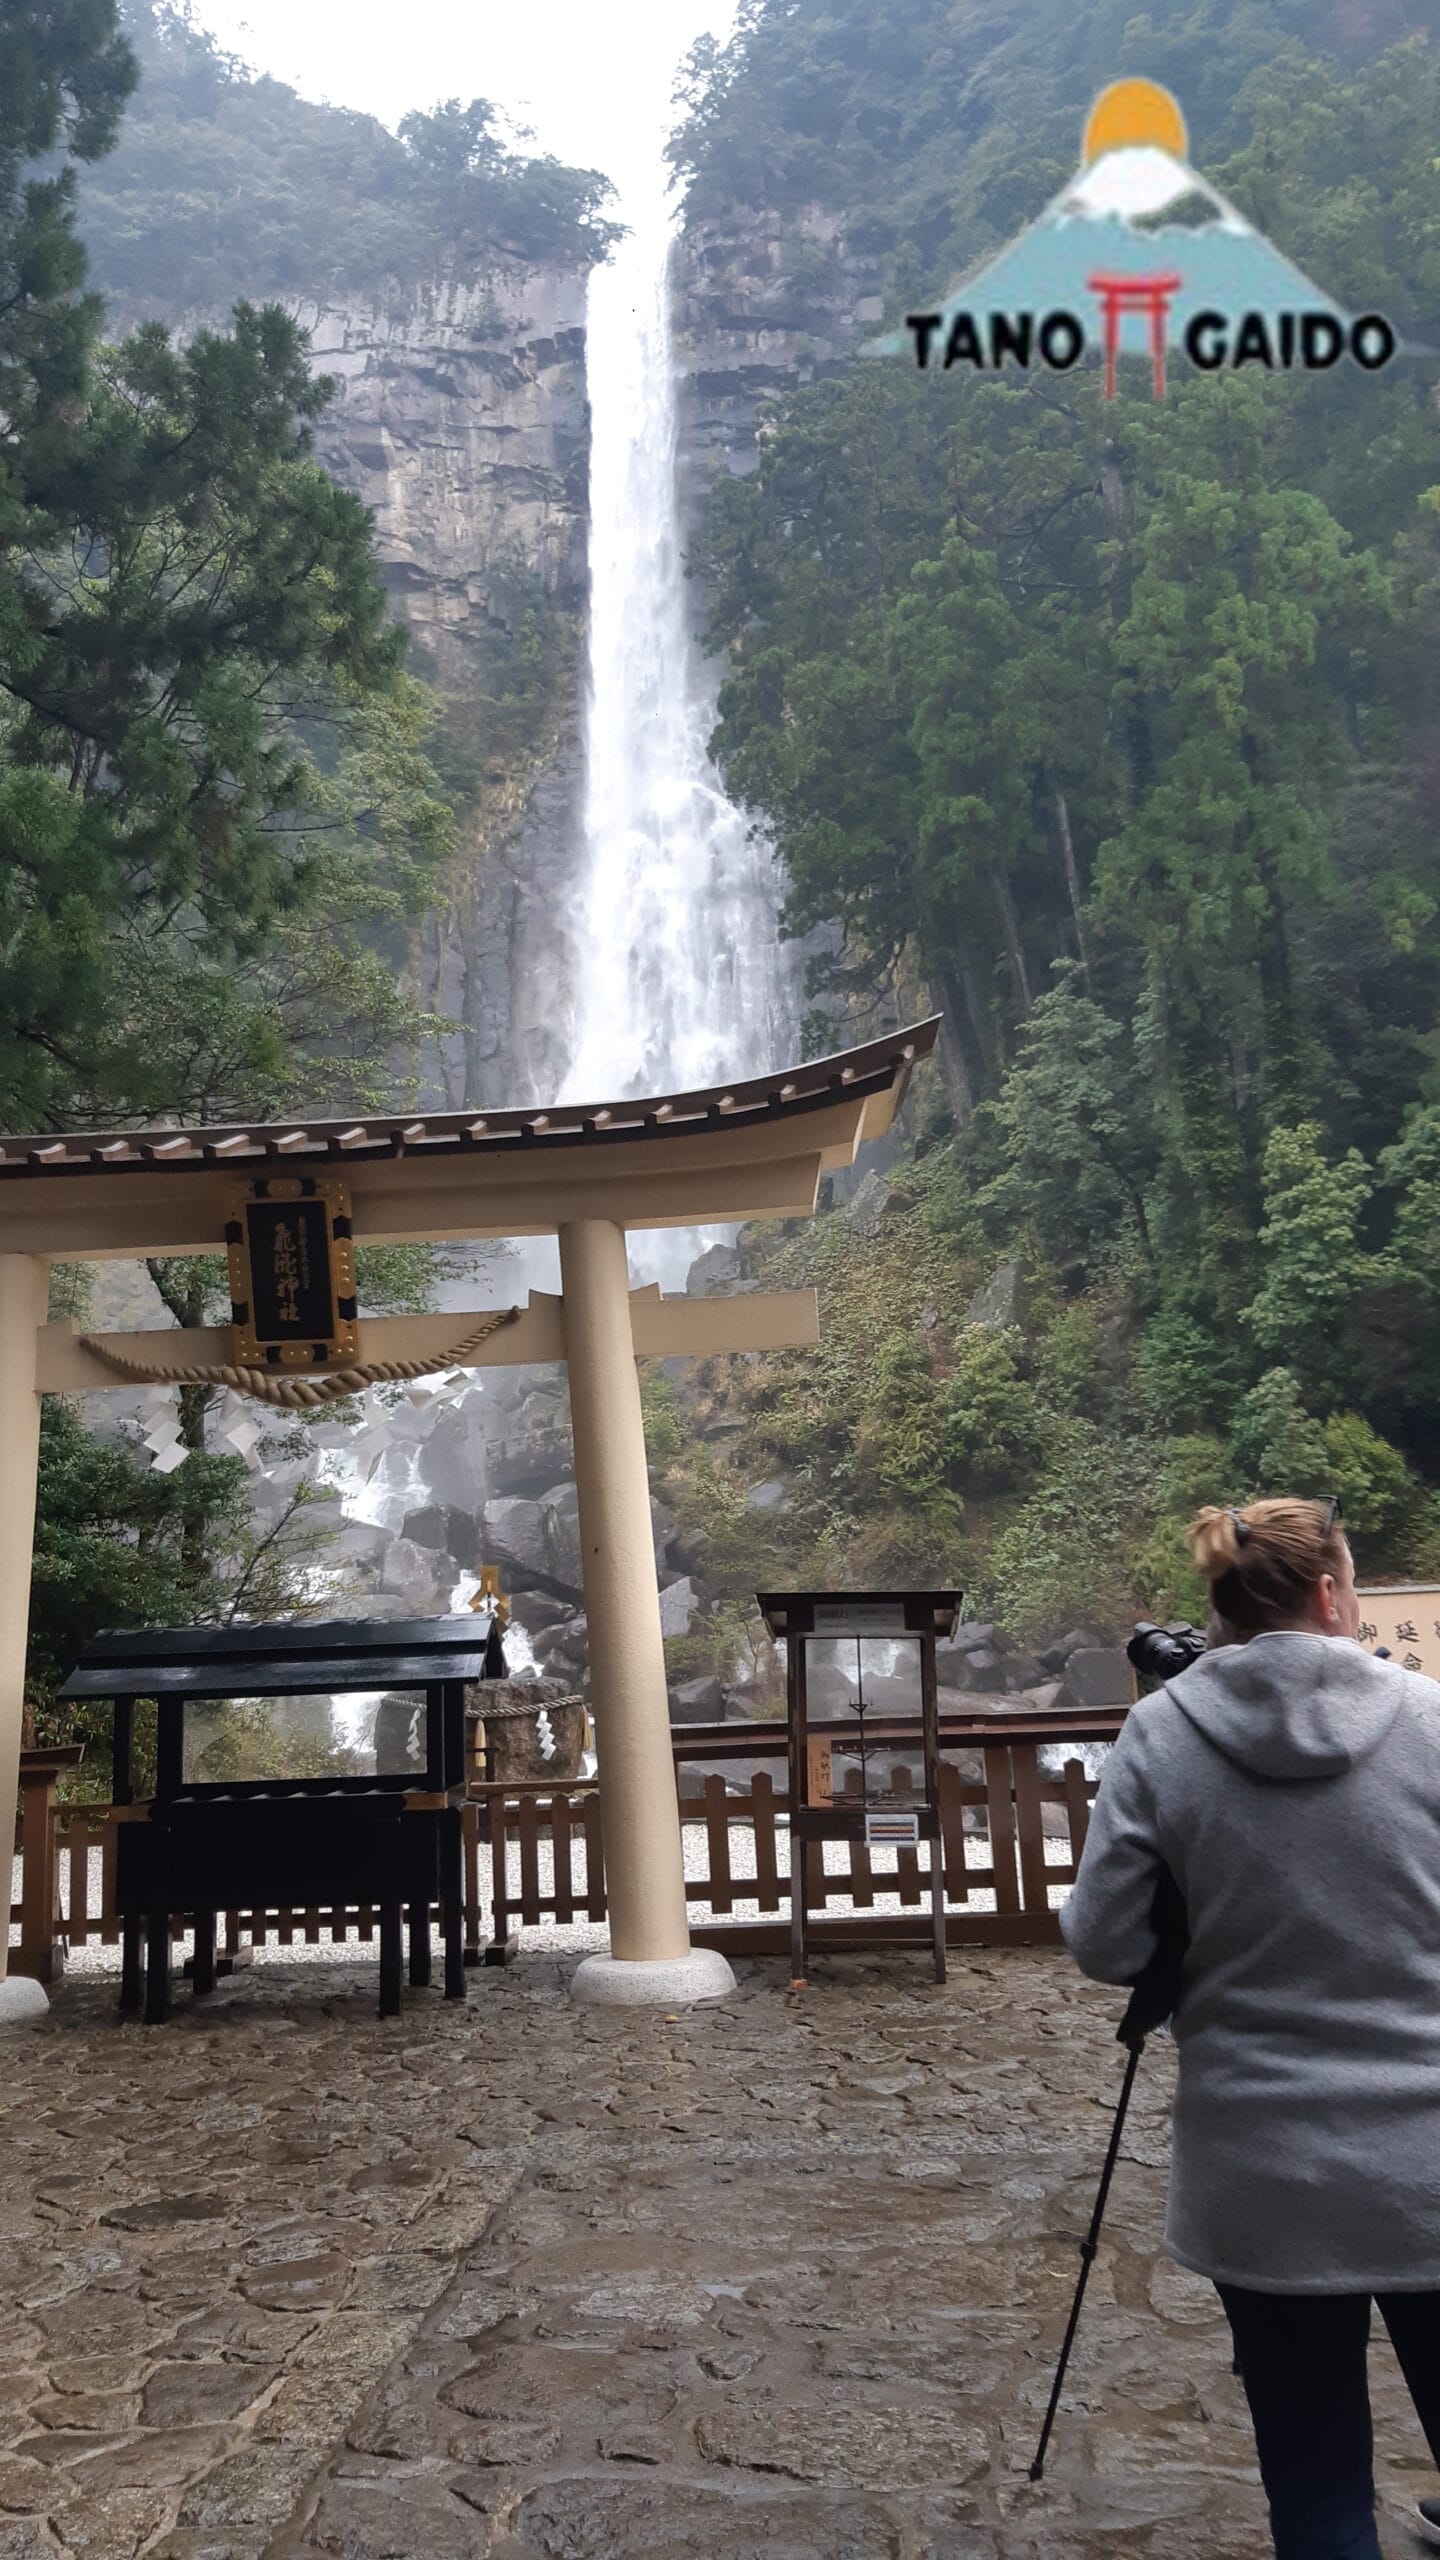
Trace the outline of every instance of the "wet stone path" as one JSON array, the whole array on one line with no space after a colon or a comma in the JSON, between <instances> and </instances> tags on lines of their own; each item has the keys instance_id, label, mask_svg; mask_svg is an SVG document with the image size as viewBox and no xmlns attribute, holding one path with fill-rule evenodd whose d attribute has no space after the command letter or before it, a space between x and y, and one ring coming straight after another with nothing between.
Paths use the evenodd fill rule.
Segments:
<instances>
[{"instance_id":1,"label":"wet stone path","mask_svg":"<svg viewBox=\"0 0 1440 2560\"><path fill-rule=\"evenodd\" d=\"M1027 2480L1119 2080L1118 1996L1080 1982L1058 1951L957 1955L943 1990L906 1954L818 1961L810 1990L792 1994L780 1964L748 1967L735 2001L674 2016L581 2013L564 1996L570 1959L530 1953L511 1971L475 1974L464 2009L412 1992L400 2020L378 2021L370 1966L260 1963L156 2031L116 2019L114 1979L71 1978L46 2023L0 2046L0 2560L798 2560L1262 2560L1269 2546L1245 2413L1215 2295L1158 2253L1173 2054L1163 2039L1148 2049L1044 2484ZM1435 2483L1386 2341L1371 2361L1386 2555L1416 2553L1405 2510Z\"/></svg>"}]
</instances>

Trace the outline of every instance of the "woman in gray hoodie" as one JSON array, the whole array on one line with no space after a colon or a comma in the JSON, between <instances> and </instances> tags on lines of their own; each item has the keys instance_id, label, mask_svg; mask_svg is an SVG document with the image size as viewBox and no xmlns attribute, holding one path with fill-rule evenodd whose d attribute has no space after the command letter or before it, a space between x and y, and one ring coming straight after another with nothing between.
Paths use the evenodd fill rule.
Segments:
<instances>
[{"instance_id":1,"label":"woman in gray hoodie","mask_svg":"<svg viewBox=\"0 0 1440 2560\"><path fill-rule=\"evenodd\" d=\"M1279 2560L1379 2560L1366 2358L1372 2297L1378 2304L1436 2463L1440 2466L1440 1684L1362 1651L1352 1562L1334 1503L1273 1500L1198 1515L1189 1542L1213 1595L1212 1648L1131 1713L1105 1767L1075 1887L1059 1917L1070 1952L1089 1977L1130 1984L1157 1950L1153 1910L1160 1871L1169 1869L1185 1905L1188 1939L1173 2027L1179 2062L1165 2244L1171 2257L1215 2282L1235 2338ZM1440 2499L1418 2509L1419 2531L1440 2544Z\"/></svg>"}]
</instances>

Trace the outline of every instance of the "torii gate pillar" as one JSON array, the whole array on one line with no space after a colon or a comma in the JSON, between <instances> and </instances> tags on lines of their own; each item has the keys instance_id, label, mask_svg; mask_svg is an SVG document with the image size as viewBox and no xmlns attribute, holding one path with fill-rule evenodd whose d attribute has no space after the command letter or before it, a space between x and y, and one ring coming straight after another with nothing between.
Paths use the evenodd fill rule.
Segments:
<instances>
[{"instance_id":1,"label":"torii gate pillar","mask_svg":"<svg viewBox=\"0 0 1440 2560\"><path fill-rule=\"evenodd\" d=\"M651 1519L649 1483L632 1323L624 1228L608 1219L589 1219L559 1227L564 1339L568 1372L612 1952L584 1960L572 1981L576 1998L593 2003L689 2002L722 1997L735 1986L728 1962L715 1950L691 1949Z\"/></svg>"},{"instance_id":2,"label":"torii gate pillar","mask_svg":"<svg viewBox=\"0 0 1440 2560\"><path fill-rule=\"evenodd\" d=\"M0 1564L0 1876L3 1880L3 1910L7 1925L0 1932L0 2021L43 2013L49 2005L40 1985L22 1975L7 1980L10 1896L11 1829L18 1787L41 1409L37 1369L37 1331L46 1321L49 1265L46 1257L0 1253Z\"/></svg>"}]
</instances>

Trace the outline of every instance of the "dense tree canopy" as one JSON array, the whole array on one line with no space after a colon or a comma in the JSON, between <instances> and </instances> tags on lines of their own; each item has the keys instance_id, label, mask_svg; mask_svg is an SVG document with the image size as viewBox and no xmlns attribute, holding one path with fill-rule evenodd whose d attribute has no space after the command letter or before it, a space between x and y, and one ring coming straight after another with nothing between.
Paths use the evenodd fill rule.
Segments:
<instances>
[{"instance_id":1,"label":"dense tree canopy","mask_svg":"<svg viewBox=\"0 0 1440 2560\"><path fill-rule=\"evenodd\" d=\"M965 1377L976 1352L963 1324L897 1342L860 1391L873 1419L860 1433L908 1569L955 1569L934 1508L938 1488L970 1498L975 1568L1033 1629L1063 1518L1090 1519L1094 1584L1112 1594L1171 1542L1186 1504L1254 1486L1342 1490L1363 1554L1428 1570L1439 1454L1433 1247L1440 875L1434 737L1440 537L1440 419L1433 362L1372 377L1175 376L1162 406L1137 372L1107 404L1094 372L976 377L861 361L772 403L753 475L719 483L697 549L716 644L729 653L716 744L730 786L772 825L790 873L789 929L830 931L811 988L851 1007L920 987L946 1010L954 1135L926 1171L960 1265L1018 1254L1035 1294L1014 1377L1028 1392L1029 1491L1003 1495ZM990 0L752 0L728 49L696 56L677 158L689 172L692 221L753 204L839 211L850 247L882 252L895 312L1010 235L1072 171L1088 97L1125 70L1169 80L1187 108L1198 165L1339 298L1431 339L1440 298L1440 54L1419 11L1216 0L1174 8L1005 9ZM922 1465L915 1426L917 1353L952 1428ZM1078 1364L1063 1347L1074 1322L1091 1326Z\"/></svg>"},{"instance_id":2,"label":"dense tree canopy","mask_svg":"<svg viewBox=\"0 0 1440 2560\"><path fill-rule=\"evenodd\" d=\"M481 283L502 258L583 268L603 255L615 229L602 212L611 189L604 178L513 147L488 102L451 100L405 117L397 136L371 116L308 101L221 51L184 0L125 0L125 19L142 75L115 150L85 188L81 220L96 282L136 316L224 312L237 299L323 299L327 294L431 286L448 276Z\"/></svg>"},{"instance_id":3,"label":"dense tree canopy","mask_svg":"<svg viewBox=\"0 0 1440 2560\"><path fill-rule=\"evenodd\" d=\"M404 634L388 617L368 511L313 460L311 431L334 386L311 377L304 335L280 307L241 299L227 328L198 328L175 342L158 321L107 344L100 298L88 292L79 218L91 165L109 151L137 69L113 0L49 0L0 9L0 1127L26 1129L393 1103L403 1096L420 1021L402 986L407 945L448 841L452 801L427 751L434 707L403 667ZM95 1441L63 1404L46 1401L30 1687L42 1704L62 1663L98 1624L303 1606L316 1542L298 1517L295 1536L255 1528L241 1460L206 1453L204 1390L193 1391L181 1417L190 1454L179 1475L149 1475L123 1443ZM505 191L508 163L477 109L433 184ZM416 1304L435 1259L410 1249L371 1261L364 1283L370 1302ZM203 1310L208 1268L156 1265L171 1313L193 1323ZM207 48L177 20L171 34L197 60Z\"/></svg>"}]
</instances>

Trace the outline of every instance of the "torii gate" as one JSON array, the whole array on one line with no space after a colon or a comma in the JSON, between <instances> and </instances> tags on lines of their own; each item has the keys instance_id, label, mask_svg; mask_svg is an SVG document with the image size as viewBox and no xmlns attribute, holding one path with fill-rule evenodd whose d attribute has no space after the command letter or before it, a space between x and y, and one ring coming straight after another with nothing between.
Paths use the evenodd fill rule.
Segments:
<instances>
[{"instance_id":1,"label":"torii gate","mask_svg":"<svg viewBox=\"0 0 1440 2560\"><path fill-rule=\"evenodd\" d=\"M183 1360L208 1365L236 1357L230 1329L163 1330L80 1339L74 1324L47 1324L50 1260L133 1259L224 1250L236 1180L342 1175L356 1243L452 1241L556 1234L563 1295L539 1297L476 1352L469 1366L564 1360L568 1368L612 1953L586 1959L573 1980L577 1996L597 2002L682 2001L722 1996L734 1983L724 1957L690 1943L636 1358L797 1347L819 1340L815 1292L675 1300L629 1286L626 1231L812 1216L821 1179L890 1127L916 1061L934 1049L937 1017L845 1053L723 1089L645 1100L489 1113L3 1139L0 1157L0 1817L16 1802L42 1393L115 1389L117 1353L135 1378ZM359 1362L454 1361L448 1348L483 1319L460 1314L367 1319L359 1324ZM0 1932L0 2016L5 2005L6 1932Z\"/></svg>"}]
</instances>

